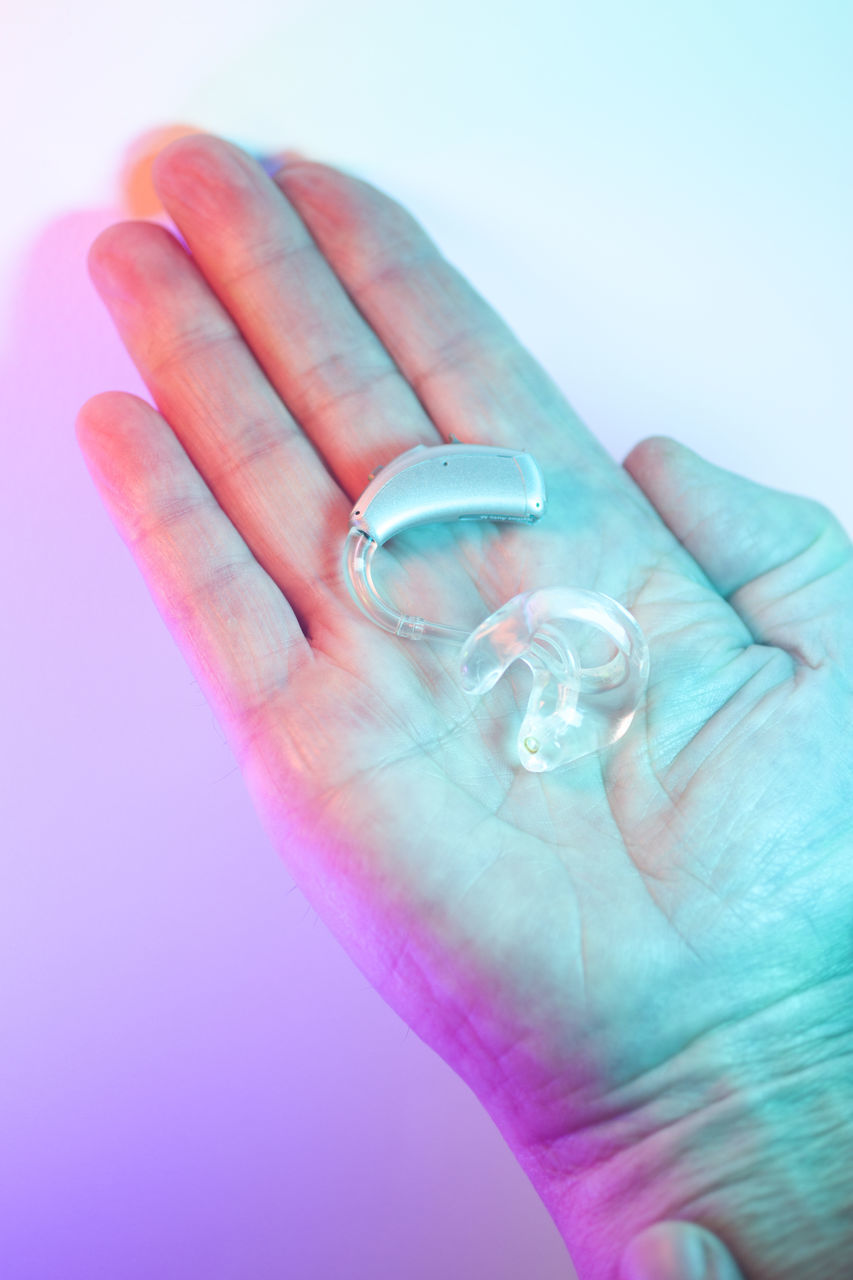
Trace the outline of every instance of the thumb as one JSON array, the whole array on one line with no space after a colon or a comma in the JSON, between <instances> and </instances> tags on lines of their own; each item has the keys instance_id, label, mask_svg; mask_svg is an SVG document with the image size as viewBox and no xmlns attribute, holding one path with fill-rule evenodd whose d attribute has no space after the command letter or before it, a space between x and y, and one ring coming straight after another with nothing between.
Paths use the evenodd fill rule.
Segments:
<instances>
[{"instance_id":1,"label":"thumb","mask_svg":"<svg viewBox=\"0 0 853 1280\"><path fill-rule=\"evenodd\" d=\"M853 546L841 523L823 504L810 498L773 489L715 465L678 441L661 435L642 440L624 459L623 466L713 585L741 617L757 642L785 649L814 666L836 647L843 649L849 661L853 651Z\"/></svg>"},{"instance_id":2,"label":"thumb","mask_svg":"<svg viewBox=\"0 0 853 1280\"><path fill-rule=\"evenodd\" d=\"M658 1223L644 1230L632 1239L621 1257L617 1280L744 1280L743 1274L721 1241L703 1228L689 1222L671 1221Z\"/></svg>"}]
</instances>

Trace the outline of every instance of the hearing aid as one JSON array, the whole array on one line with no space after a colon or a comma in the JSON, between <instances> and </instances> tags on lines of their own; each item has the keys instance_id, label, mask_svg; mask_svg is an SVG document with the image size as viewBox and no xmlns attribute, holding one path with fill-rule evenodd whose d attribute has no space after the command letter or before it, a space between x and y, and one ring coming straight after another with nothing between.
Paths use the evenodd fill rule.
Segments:
<instances>
[{"instance_id":1,"label":"hearing aid","mask_svg":"<svg viewBox=\"0 0 853 1280\"><path fill-rule=\"evenodd\" d=\"M487 693L516 659L526 663L534 677L516 745L519 762L530 772L552 771L605 748L624 736L646 691L650 656L644 636L633 615L609 595L577 587L561 586L542 588L516 595L484 619L473 631L401 613L381 594L374 579L374 560L379 548L396 535L418 525L477 520L533 524L545 516L547 500L543 473L530 453L493 446L454 443L414 446L374 473L352 509L343 554L344 577L354 603L374 624L404 640L432 638L459 645L462 690L475 697ZM580 623L604 636L615 654L601 665L581 665L575 641Z\"/></svg>"}]
</instances>

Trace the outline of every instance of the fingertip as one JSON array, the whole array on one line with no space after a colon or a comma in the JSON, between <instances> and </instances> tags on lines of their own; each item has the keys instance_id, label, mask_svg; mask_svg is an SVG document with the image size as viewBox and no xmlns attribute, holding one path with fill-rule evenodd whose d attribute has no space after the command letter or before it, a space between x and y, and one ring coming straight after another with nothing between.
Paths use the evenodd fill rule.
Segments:
<instances>
[{"instance_id":1,"label":"fingertip","mask_svg":"<svg viewBox=\"0 0 853 1280\"><path fill-rule=\"evenodd\" d=\"M112 434L117 422L127 418L128 412L133 412L132 407L134 403L147 409L151 408L144 400L130 392L115 390L106 390L95 394L85 401L78 410L75 419L75 430L78 435L101 435Z\"/></svg>"},{"instance_id":2,"label":"fingertip","mask_svg":"<svg viewBox=\"0 0 853 1280\"><path fill-rule=\"evenodd\" d=\"M163 253L171 250L176 237L163 224L147 219L127 219L111 223L100 231L89 246L86 257L86 265L90 280L110 311L126 304L133 305L143 289L155 279L167 273L171 259L163 259Z\"/></svg>"},{"instance_id":3,"label":"fingertip","mask_svg":"<svg viewBox=\"0 0 853 1280\"><path fill-rule=\"evenodd\" d=\"M743 1280L742 1274L729 1252L716 1236L696 1224L674 1220L657 1223L641 1232L630 1241L620 1260L617 1280Z\"/></svg>"},{"instance_id":4,"label":"fingertip","mask_svg":"<svg viewBox=\"0 0 853 1280\"><path fill-rule=\"evenodd\" d=\"M631 1240L621 1256L617 1280L681 1280L686 1277L687 1243L682 1225L677 1223L658 1223L641 1232Z\"/></svg>"},{"instance_id":5,"label":"fingertip","mask_svg":"<svg viewBox=\"0 0 853 1280\"><path fill-rule=\"evenodd\" d=\"M661 434L646 437L633 446L623 460L622 465L636 480L640 475L646 475L666 464L671 457L688 448L673 437Z\"/></svg>"},{"instance_id":6,"label":"fingertip","mask_svg":"<svg viewBox=\"0 0 853 1280\"><path fill-rule=\"evenodd\" d=\"M75 437L84 452L90 452L89 446L92 442L96 442L108 434L108 426L115 418L116 397L122 394L114 391L104 391L92 396L81 405L77 412L74 422Z\"/></svg>"},{"instance_id":7,"label":"fingertip","mask_svg":"<svg viewBox=\"0 0 853 1280\"><path fill-rule=\"evenodd\" d=\"M122 221L112 223L105 227L98 233L89 246L86 256L86 266L91 281L98 287L106 284L111 265L115 256L116 238L125 235L119 228L125 226Z\"/></svg>"},{"instance_id":8,"label":"fingertip","mask_svg":"<svg viewBox=\"0 0 853 1280\"><path fill-rule=\"evenodd\" d=\"M622 467L643 490L653 489L660 485L675 463L682 463L695 455L692 450L671 435L647 435L645 439L641 440L627 453L622 461Z\"/></svg>"},{"instance_id":9,"label":"fingertip","mask_svg":"<svg viewBox=\"0 0 853 1280\"><path fill-rule=\"evenodd\" d=\"M258 155L257 161L269 176L274 177L283 170L288 170L296 165L314 163L308 155L296 149L286 149L275 153Z\"/></svg>"},{"instance_id":10,"label":"fingertip","mask_svg":"<svg viewBox=\"0 0 853 1280\"><path fill-rule=\"evenodd\" d=\"M175 164L181 169L187 164L193 165L193 157L205 159L212 149L214 153L221 150L223 142L227 146L226 141L215 134L202 130L188 131L170 139L157 151L151 162L150 172L155 188L159 190L164 181L168 186L170 172Z\"/></svg>"},{"instance_id":11,"label":"fingertip","mask_svg":"<svg viewBox=\"0 0 853 1280\"><path fill-rule=\"evenodd\" d=\"M159 415L153 407L140 397L129 392L109 390L93 395L80 406L74 420L74 432L78 446L91 473L112 489L120 488L127 473L130 459L142 457L146 467L152 466L157 454L158 423Z\"/></svg>"}]
</instances>

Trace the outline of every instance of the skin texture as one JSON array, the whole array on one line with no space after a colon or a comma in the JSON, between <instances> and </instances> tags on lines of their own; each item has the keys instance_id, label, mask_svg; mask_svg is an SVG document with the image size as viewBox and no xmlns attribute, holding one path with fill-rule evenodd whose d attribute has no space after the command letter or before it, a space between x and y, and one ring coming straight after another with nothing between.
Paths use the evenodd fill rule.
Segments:
<instances>
[{"instance_id":1,"label":"skin texture","mask_svg":"<svg viewBox=\"0 0 853 1280\"><path fill-rule=\"evenodd\" d=\"M848 1211L853 1032L853 749L853 548L839 521L817 502L771 490L717 467L665 436L641 441L620 466L582 424L553 382L402 206L357 177L301 158L271 177L237 146L204 133L173 141L154 161L154 185L188 248L160 223L120 222L99 235L89 254L90 274L160 412L130 393L102 392L80 408L76 434L100 494L227 734L265 827L301 888L384 999L467 1081L494 1118L561 1230L582 1280L662 1280L687 1273L679 1248L696 1222L750 1277L833 1276L853 1255ZM565 583L607 593L633 611L650 645L649 693L627 735L607 751L552 774L531 775L514 764L514 738L530 684L518 664L479 702L462 692L454 647L386 635L352 606L339 563L350 510L372 471L414 445L447 439L529 450L547 478L548 513L535 527L482 523L411 530L382 550L381 586L402 610L471 628L518 591Z\"/></svg>"}]
</instances>

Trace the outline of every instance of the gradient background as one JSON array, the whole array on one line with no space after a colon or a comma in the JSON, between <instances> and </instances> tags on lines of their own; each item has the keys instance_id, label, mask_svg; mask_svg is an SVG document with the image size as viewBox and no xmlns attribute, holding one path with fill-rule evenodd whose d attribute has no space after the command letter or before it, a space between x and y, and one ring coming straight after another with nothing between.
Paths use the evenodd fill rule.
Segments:
<instances>
[{"instance_id":1,"label":"gradient background","mask_svg":"<svg viewBox=\"0 0 853 1280\"><path fill-rule=\"evenodd\" d=\"M39 0L3 18L0 69L5 171L0 226L2 293L0 624L3 763L0 774L0 1274L6 1280L268 1280L272 1278L561 1280L574 1274L555 1228L475 1096L381 1002L299 894L262 832L223 736L100 504L72 435L78 406L96 391L119 387L148 397L85 273L85 251L102 227L123 217L156 215L145 186L145 161L176 125L216 132L257 153L290 146L357 171L405 202L539 357L618 461L644 434L670 433L731 470L823 500L852 528L851 445L853 3L615 3L353 0L148 0L144 6Z\"/></svg>"}]
</instances>

